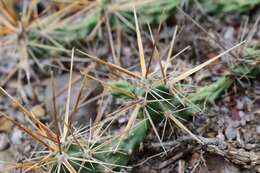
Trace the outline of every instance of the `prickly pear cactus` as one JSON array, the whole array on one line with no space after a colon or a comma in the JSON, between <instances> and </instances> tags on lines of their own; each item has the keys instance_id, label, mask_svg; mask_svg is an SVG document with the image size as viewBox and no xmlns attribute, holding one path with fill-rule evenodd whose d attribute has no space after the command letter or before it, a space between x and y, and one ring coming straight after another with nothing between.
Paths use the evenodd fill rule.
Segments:
<instances>
[{"instance_id":1,"label":"prickly pear cactus","mask_svg":"<svg viewBox=\"0 0 260 173\"><path fill-rule=\"evenodd\" d=\"M137 6L136 5L136 10L138 17L138 21L143 24L150 23L148 24L160 23L160 21L164 21L173 15L175 9L179 4L179 0L153 0L149 3L147 3L143 5ZM134 18L132 10L130 8L123 11L121 11L121 15L122 15L131 22L134 23Z\"/></svg>"},{"instance_id":2,"label":"prickly pear cactus","mask_svg":"<svg viewBox=\"0 0 260 173\"><path fill-rule=\"evenodd\" d=\"M108 144L102 145L103 144L98 142L92 145L91 144L84 146L80 146L77 144L72 144L67 146L66 153L64 153L65 157L72 159L67 159L73 167L76 172L81 173L95 173L106 172L119 171L126 166L133 153L137 150L147 134L148 128L147 120L141 120L135 124L122 141L121 140L119 144L119 138L115 137L108 141L103 141ZM65 167L58 173L71 173ZM53 171L57 170L57 163L54 163ZM93 148L93 152L89 153L84 153L84 151L92 151ZM77 157L77 160L73 159Z\"/></svg>"},{"instance_id":3,"label":"prickly pear cactus","mask_svg":"<svg viewBox=\"0 0 260 173\"><path fill-rule=\"evenodd\" d=\"M260 0L201 0L199 1L206 10L206 11L215 15L223 15L224 13L237 12L239 13L248 11L260 4Z\"/></svg>"},{"instance_id":4,"label":"prickly pear cactus","mask_svg":"<svg viewBox=\"0 0 260 173\"><path fill-rule=\"evenodd\" d=\"M260 76L260 44L253 48L246 48L244 51L244 59L239 63L233 66L232 71L235 75L241 76L245 76L249 78L255 78Z\"/></svg>"},{"instance_id":5,"label":"prickly pear cactus","mask_svg":"<svg viewBox=\"0 0 260 173\"><path fill-rule=\"evenodd\" d=\"M150 91L147 92L144 88L138 88L129 83L125 81L119 81L112 84L117 88L119 88L122 90L112 90L112 94L117 97L126 98L131 99L121 91L123 90L139 97L147 101L145 106L149 113L152 119L156 122L160 122L164 116L165 113L170 111L181 118L188 119L205 107L213 103L219 97L221 93L229 88L234 81L229 77L220 77L217 81L210 85L200 88L197 92L185 94L184 96L175 95L170 92L170 89L163 85L161 85L150 88Z\"/></svg>"}]
</instances>

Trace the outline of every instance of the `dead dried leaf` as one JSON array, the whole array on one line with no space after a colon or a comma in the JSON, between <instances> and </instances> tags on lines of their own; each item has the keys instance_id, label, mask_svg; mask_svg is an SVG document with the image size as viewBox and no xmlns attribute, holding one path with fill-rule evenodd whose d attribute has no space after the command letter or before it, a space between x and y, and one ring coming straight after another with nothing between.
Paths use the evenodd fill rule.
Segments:
<instances>
[{"instance_id":1,"label":"dead dried leaf","mask_svg":"<svg viewBox=\"0 0 260 173\"><path fill-rule=\"evenodd\" d=\"M12 122L7 119L3 116L0 116L0 131L3 132L10 132L12 130L13 124Z\"/></svg>"}]
</instances>

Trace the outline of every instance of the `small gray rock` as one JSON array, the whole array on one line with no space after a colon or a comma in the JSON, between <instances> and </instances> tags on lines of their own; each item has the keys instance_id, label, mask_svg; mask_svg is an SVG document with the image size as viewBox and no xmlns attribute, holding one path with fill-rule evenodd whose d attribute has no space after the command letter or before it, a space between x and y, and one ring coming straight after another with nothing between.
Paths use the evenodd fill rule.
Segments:
<instances>
[{"instance_id":1,"label":"small gray rock","mask_svg":"<svg viewBox=\"0 0 260 173\"><path fill-rule=\"evenodd\" d=\"M5 133L1 133L0 136L0 151L3 151L9 148L10 144L9 146L9 141L8 137Z\"/></svg>"},{"instance_id":2,"label":"small gray rock","mask_svg":"<svg viewBox=\"0 0 260 173\"><path fill-rule=\"evenodd\" d=\"M240 110L242 110L244 106L244 104L240 99L236 101L236 108Z\"/></svg>"},{"instance_id":3,"label":"small gray rock","mask_svg":"<svg viewBox=\"0 0 260 173\"><path fill-rule=\"evenodd\" d=\"M14 127L13 132L10 139L11 139L11 140L13 144L17 144L18 145L22 143L22 139L24 136L21 130L17 128L15 128Z\"/></svg>"},{"instance_id":4,"label":"small gray rock","mask_svg":"<svg viewBox=\"0 0 260 173\"><path fill-rule=\"evenodd\" d=\"M260 133L260 126L257 126L256 129L256 131L259 135Z\"/></svg>"},{"instance_id":5,"label":"small gray rock","mask_svg":"<svg viewBox=\"0 0 260 173\"><path fill-rule=\"evenodd\" d=\"M229 125L225 131L225 134L228 140L230 141L236 138L237 134L237 132L236 128L232 127L234 126Z\"/></svg>"}]
</instances>

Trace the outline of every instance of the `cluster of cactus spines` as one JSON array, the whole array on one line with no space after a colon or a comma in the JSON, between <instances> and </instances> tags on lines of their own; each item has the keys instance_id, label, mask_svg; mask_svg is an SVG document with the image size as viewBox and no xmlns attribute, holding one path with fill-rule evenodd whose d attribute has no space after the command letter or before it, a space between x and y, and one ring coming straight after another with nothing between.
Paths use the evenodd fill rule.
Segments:
<instances>
[{"instance_id":1,"label":"cluster of cactus spines","mask_svg":"<svg viewBox=\"0 0 260 173\"><path fill-rule=\"evenodd\" d=\"M242 77L245 76L249 78L255 78L260 76L260 44L259 44L254 48L245 48L244 53L244 57L246 57L239 62L239 63L234 65L232 69L232 73L234 74Z\"/></svg>"},{"instance_id":2,"label":"cluster of cactus spines","mask_svg":"<svg viewBox=\"0 0 260 173\"><path fill-rule=\"evenodd\" d=\"M148 129L147 120L140 120L135 124L119 143L120 136L112 137L103 141L96 141L92 143L85 144L80 145L77 143L69 144L63 148L65 148L64 152L69 162L77 173L89 173L110 172L114 172L119 171L123 168L125 168L133 152L137 150L139 146L144 139L146 135ZM56 172L58 169L58 162L54 162L52 165L53 172ZM58 173L67 173L71 172L65 168L60 170Z\"/></svg>"},{"instance_id":3,"label":"cluster of cactus spines","mask_svg":"<svg viewBox=\"0 0 260 173\"><path fill-rule=\"evenodd\" d=\"M172 11L178 4L178 0L151 0L142 2L119 0L114 1L102 0L98 2L80 1L68 0L65 7L61 7L56 11L55 5L59 5L59 2L54 2L50 4L50 9L54 5L53 13L49 14L49 13L38 14L37 21L32 17L23 24L25 28L25 33L20 33L29 38L26 38L30 47L37 52L47 49L56 50L49 47L52 46L57 47L58 50L66 50L65 48L75 47L75 43L87 38L99 24L100 26L100 21L105 21L102 17L104 13L111 13L109 20L111 24L115 24L115 21L121 21L113 13L118 13L124 18L123 23L133 23L134 19L132 12L134 6L140 16L140 23L147 24L155 23L159 22L159 17L163 10L165 11L163 20L165 20L172 15ZM38 6L42 5L40 1L36 1L24 9L29 16L34 14L30 11L36 12L37 10L30 8L35 8ZM19 20L23 21L25 19L19 19L19 14L16 14L16 19L18 24ZM0 27L5 27L5 23L0 22ZM8 19L3 11L3 17ZM9 11L14 10L9 8ZM16 7L8 7L12 8ZM8 26L6 26L7 30Z\"/></svg>"},{"instance_id":4,"label":"cluster of cactus spines","mask_svg":"<svg viewBox=\"0 0 260 173\"><path fill-rule=\"evenodd\" d=\"M186 105L177 98L174 94L170 93L170 89L165 86L167 85L160 85L151 87L149 93L143 88L137 87L129 82L121 80L113 83L112 85L116 87L126 91L138 97L143 97L147 102L147 108L151 114L153 118L159 117L163 117L163 115L166 111L170 110L174 112L178 110L183 110L174 114L186 119L191 116L199 110L204 108L209 105L215 102L215 101L224 91L228 90L235 80L236 76L246 75L248 77L259 77L260 73L260 67L259 63L255 63L255 64L243 62L243 63L234 66L230 69L231 73L228 75L221 77L215 82L207 86L201 87L197 91L193 93L189 93L180 97L185 97L189 101ZM118 90L112 90L112 94L117 97L131 98ZM258 51L258 56L254 54L254 62L258 61L260 54ZM250 52L257 52L256 50ZM145 93L147 94L145 99Z\"/></svg>"},{"instance_id":5,"label":"cluster of cactus spines","mask_svg":"<svg viewBox=\"0 0 260 173\"><path fill-rule=\"evenodd\" d=\"M112 85L116 86L116 87L127 91L139 96L142 96L146 103L145 107L148 111L150 115L156 122L160 122L164 116L165 113L171 111L175 115L183 119L188 119L205 107L215 102L222 92L227 90L232 84L232 79L229 77L221 77L215 82L207 86L203 87L199 89L195 92L176 97L176 94L171 94L170 89L163 85L155 86L151 88L149 92L146 92L145 89L136 88L128 82L124 81L118 81L113 83ZM131 99L126 95L118 90L112 90L112 94L117 97L121 97Z\"/></svg>"}]
</instances>

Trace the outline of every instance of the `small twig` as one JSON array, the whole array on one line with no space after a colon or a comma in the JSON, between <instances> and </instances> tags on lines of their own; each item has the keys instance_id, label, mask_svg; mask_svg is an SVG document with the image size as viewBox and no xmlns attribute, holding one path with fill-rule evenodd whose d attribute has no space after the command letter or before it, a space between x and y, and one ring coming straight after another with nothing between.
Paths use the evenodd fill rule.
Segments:
<instances>
[{"instance_id":1,"label":"small twig","mask_svg":"<svg viewBox=\"0 0 260 173\"><path fill-rule=\"evenodd\" d=\"M170 159L163 162L159 165L159 169L163 169L169 165L173 163L181 158L182 158L192 151L193 147L194 148L193 146L190 146L181 152L170 158Z\"/></svg>"}]
</instances>

